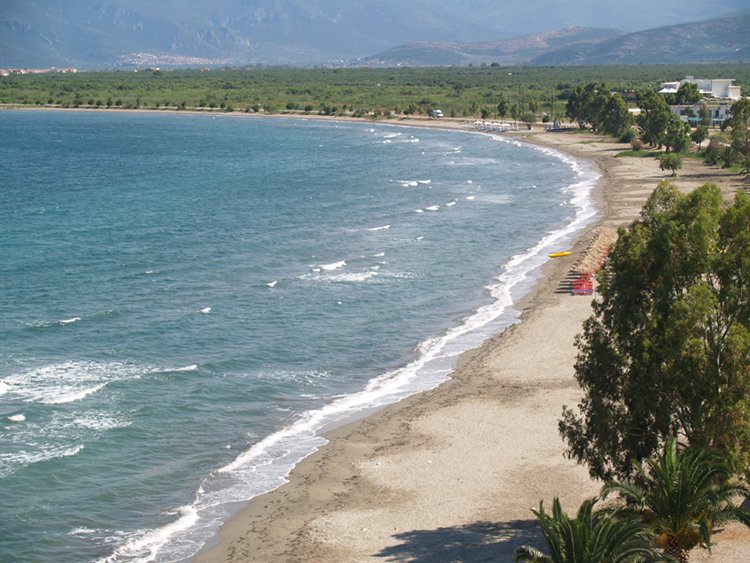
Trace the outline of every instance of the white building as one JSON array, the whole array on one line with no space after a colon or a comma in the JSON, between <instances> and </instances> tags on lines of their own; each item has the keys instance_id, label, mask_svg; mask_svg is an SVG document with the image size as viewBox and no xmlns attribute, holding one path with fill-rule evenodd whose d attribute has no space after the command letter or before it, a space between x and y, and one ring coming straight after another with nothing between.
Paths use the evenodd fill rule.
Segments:
<instances>
[{"instance_id":1,"label":"white building","mask_svg":"<svg viewBox=\"0 0 750 563\"><path fill-rule=\"evenodd\" d=\"M670 106L671 113L678 115L685 122L689 123L695 127L700 123L700 112L704 105L700 101L699 103L688 105L674 105ZM731 102L720 102L722 103L705 104L711 126L716 127L721 126L723 122L731 116Z\"/></svg>"},{"instance_id":2,"label":"white building","mask_svg":"<svg viewBox=\"0 0 750 563\"><path fill-rule=\"evenodd\" d=\"M735 85L735 79L696 79L692 76L688 76L681 81L661 83L659 93L663 94L676 93L680 86L688 82L695 84L700 92L706 97L736 100L741 99L741 90L740 86Z\"/></svg>"}]
</instances>

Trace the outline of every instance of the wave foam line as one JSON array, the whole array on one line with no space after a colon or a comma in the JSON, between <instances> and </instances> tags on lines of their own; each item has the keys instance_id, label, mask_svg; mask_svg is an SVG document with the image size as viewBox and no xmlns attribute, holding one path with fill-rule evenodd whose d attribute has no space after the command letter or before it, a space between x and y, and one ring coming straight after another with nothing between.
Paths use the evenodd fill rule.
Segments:
<instances>
[{"instance_id":1,"label":"wave foam line","mask_svg":"<svg viewBox=\"0 0 750 563\"><path fill-rule=\"evenodd\" d=\"M70 447L54 447L42 448L34 452L23 451L15 453L0 453L0 479L8 477L20 469L38 463L58 458L70 457L74 456L84 449L85 445L78 445Z\"/></svg>"},{"instance_id":2,"label":"wave foam line","mask_svg":"<svg viewBox=\"0 0 750 563\"><path fill-rule=\"evenodd\" d=\"M192 364L187 366L176 368L171 371L178 372L190 372L198 370L199 366L196 364Z\"/></svg>"},{"instance_id":3,"label":"wave foam line","mask_svg":"<svg viewBox=\"0 0 750 563\"><path fill-rule=\"evenodd\" d=\"M357 283L364 282L378 276L378 271L368 271L366 272L337 274L329 277L327 281L334 283Z\"/></svg>"},{"instance_id":4,"label":"wave foam line","mask_svg":"<svg viewBox=\"0 0 750 563\"><path fill-rule=\"evenodd\" d=\"M332 271L346 266L346 262L342 260L337 262L326 264L320 265L319 268L326 271Z\"/></svg>"},{"instance_id":5,"label":"wave foam line","mask_svg":"<svg viewBox=\"0 0 750 563\"><path fill-rule=\"evenodd\" d=\"M139 378L147 369L116 362L107 363L67 361L61 363L38 367L6 377L3 381L4 394L28 403L37 403L47 405L55 405L80 401L105 387L112 382L126 379Z\"/></svg>"}]
</instances>

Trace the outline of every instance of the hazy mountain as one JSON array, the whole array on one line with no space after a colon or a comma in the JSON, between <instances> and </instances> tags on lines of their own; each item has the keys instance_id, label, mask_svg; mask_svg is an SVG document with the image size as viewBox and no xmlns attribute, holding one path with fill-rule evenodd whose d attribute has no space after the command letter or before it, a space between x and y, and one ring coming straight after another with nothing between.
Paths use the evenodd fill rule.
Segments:
<instances>
[{"instance_id":1,"label":"hazy mountain","mask_svg":"<svg viewBox=\"0 0 750 563\"><path fill-rule=\"evenodd\" d=\"M567 46L534 58L533 63L542 65L591 64L618 64L704 62L737 62L750 60L750 15L716 19L698 23L669 26L625 35L593 45L580 44Z\"/></svg>"},{"instance_id":2,"label":"hazy mountain","mask_svg":"<svg viewBox=\"0 0 750 563\"><path fill-rule=\"evenodd\" d=\"M471 43L423 42L395 47L365 59L366 63L388 66L430 66L475 64L496 62L503 65L541 65L554 66L573 65L702 62L734 62L750 60L750 14L690 24L670 26L632 33L576 27L558 31L529 35L502 41Z\"/></svg>"},{"instance_id":3,"label":"hazy mountain","mask_svg":"<svg viewBox=\"0 0 750 563\"><path fill-rule=\"evenodd\" d=\"M135 53L146 53L163 58L200 58L235 64L251 62L311 64L339 60L350 60L408 41L433 40L460 41L495 38L495 33L489 27L470 22L438 7L428 0L410 0L409 4L396 0L367 0L355 2L340 0L116 0L3 0L0 4L0 66L107 65L132 59Z\"/></svg>"},{"instance_id":4,"label":"hazy mountain","mask_svg":"<svg viewBox=\"0 0 750 563\"><path fill-rule=\"evenodd\" d=\"M616 29L631 32L731 16L737 11L748 11L747 0L713 0L709 3L702 0L661 0L656 2L652 0L630 0L626 2L615 0L572 0L565 2L552 2L548 0L505 0L501 2L494 0L453 0L452 4L464 14L468 21L485 23L497 31L519 35L576 27L582 27Z\"/></svg>"},{"instance_id":5,"label":"hazy mountain","mask_svg":"<svg viewBox=\"0 0 750 563\"><path fill-rule=\"evenodd\" d=\"M437 66L499 63L503 65L516 65L531 64L535 59L572 46L583 46L595 45L624 36L624 31L575 27L556 31L527 35L507 40L469 43L433 42L422 42L395 47L373 56L363 59L366 64L388 66Z\"/></svg>"},{"instance_id":6,"label":"hazy mountain","mask_svg":"<svg viewBox=\"0 0 750 563\"><path fill-rule=\"evenodd\" d=\"M708 13L717 16L746 7L746 0L660 0L632 0L627 3L611 0L571 0L562 4L543 0L449 0L311 0L0 0L0 66L67 66L92 67L131 63L177 64L239 64L255 62L274 64L313 64L356 59L400 45L427 42L452 43L494 41L576 26L589 28L643 30L657 25L703 19ZM453 57L459 62L465 60L460 52Z\"/></svg>"}]
</instances>

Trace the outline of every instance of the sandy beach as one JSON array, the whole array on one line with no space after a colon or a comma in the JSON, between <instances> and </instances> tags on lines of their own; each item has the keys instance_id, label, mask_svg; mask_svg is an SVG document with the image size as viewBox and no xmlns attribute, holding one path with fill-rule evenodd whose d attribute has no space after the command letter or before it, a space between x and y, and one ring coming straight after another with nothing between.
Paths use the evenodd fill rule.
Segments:
<instances>
[{"instance_id":1,"label":"sandy beach","mask_svg":"<svg viewBox=\"0 0 750 563\"><path fill-rule=\"evenodd\" d=\"M361 561L371 559L398 561L512 561L513 550L522 543L545 547L530 509L559 495L565 511L574 512L583 500L597 494L602 484L591 480L585 468L562 456L565 446L556 429L563 405L575 405L581 395L574 379L575 339L584 319L590 315L591 296L574 296L564 289L565 277L601 229L624 225L637 217L643 203L660 180L669 178L654 159L614 158L629 146L586 134L532 132L507 133L521 140L549 146L594 163L602 174L595 196L601 211L599 221L580 237L571 256L550 261L545 267L543 279L521 305L523 321L463 355L450 380L432 391L417 395L326 435L329 443L297 466L285 486L255 499L220 529L221 541L193 559L202 562L277 561ZM750 550L750 530L731 526L715 535L716 545L712 556L697 548L691 555L694 561L745 561ZM740 178L687 159L678 177L671 179L680 189L689 190L708 182L719 184L728 195L741 187Z\"/></svg>"}]
</instances>

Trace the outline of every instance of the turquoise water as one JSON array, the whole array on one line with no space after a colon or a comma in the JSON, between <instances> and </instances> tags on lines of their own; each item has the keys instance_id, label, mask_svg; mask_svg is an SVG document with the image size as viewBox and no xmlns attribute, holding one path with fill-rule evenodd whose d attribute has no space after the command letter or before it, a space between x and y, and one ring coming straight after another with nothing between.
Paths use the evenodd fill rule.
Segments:
<instances>
[{"instance_id":1,"label":"turquoise water","mask_svg":"<svg viewBox=\"0 0 750 563\"><path fill-rule=\"evenodd\" d=\"M193 115L0 112L0 486L0 561L172 561L191 557L240 503L279 485L292 466L324 442L318 431L372 407L387 404L444 381L459 354L518 319L512 305L530 288L547 253L564 247L595 213L588 195L596 177L586 166L551 152L476 134L377 125Z\"/></svg>"}]
</instances>

